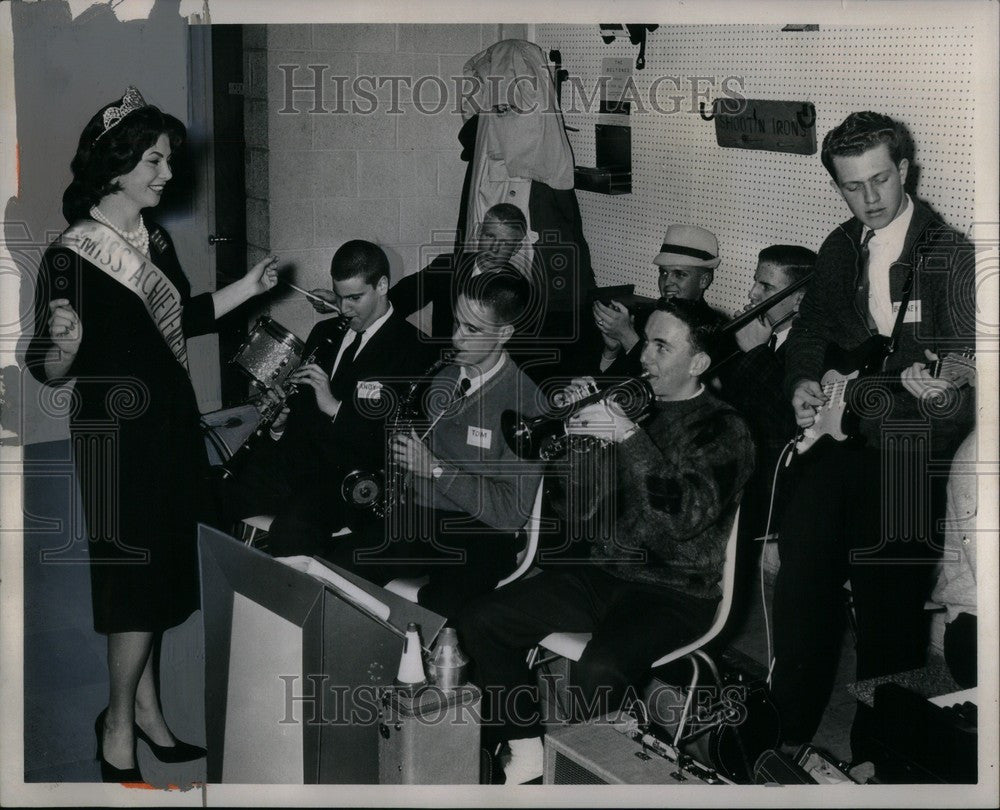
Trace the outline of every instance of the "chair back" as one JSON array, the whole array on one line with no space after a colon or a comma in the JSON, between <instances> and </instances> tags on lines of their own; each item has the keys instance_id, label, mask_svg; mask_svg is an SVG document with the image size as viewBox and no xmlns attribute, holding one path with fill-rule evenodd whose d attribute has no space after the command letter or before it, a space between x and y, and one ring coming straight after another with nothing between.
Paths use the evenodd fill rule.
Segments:
<instances>
[{"instance_id":1,"label":"chair back","mask_svg":"<svg viewBox=\"0 0 1000 810\"><path fill-rule=\"evenodd\" d=\"M725 559L721 582L722 595L712 625L701 637L678 649L656 660L652 665L654 669L665 664L681 658L706 645L720 633L727 622L732 604L735 586L739 519L739 508L737 508L725 552Z\"/></svg>"},{"instance_id":2,"label":"chair back","mask_svg":"<svg viewBox=\"0 0 1000 810\"><path fill-rule=\"evenodd\" d=\"M526 547L519 553L518 566L513 572L498 583L495 588L499 588L522 577L533 565L538 550L540 530L544 480L544 476L541 476L539 482L530 517L525 525L524 530L527 536Z\"/></svg>"},{"instance_id":3,"label":"chair back","mask_svg":"<svg viewBox=\"0 0 1000 810\"><path fill-rule=\"evenodd\" d=\"M518 566L512 573L500 581L495 587L499 588L523 576L530 568L534 561L539 546L539 530L541 519L541 510L543 487L543 480L540 480L531 514L524 528L527 535L526 547L518 554ZM418 603L418 591L429 582L429 576L420 577L406 577L394 579L385 585L386 589L414 603Z\"/></svg>"}]
</instances>

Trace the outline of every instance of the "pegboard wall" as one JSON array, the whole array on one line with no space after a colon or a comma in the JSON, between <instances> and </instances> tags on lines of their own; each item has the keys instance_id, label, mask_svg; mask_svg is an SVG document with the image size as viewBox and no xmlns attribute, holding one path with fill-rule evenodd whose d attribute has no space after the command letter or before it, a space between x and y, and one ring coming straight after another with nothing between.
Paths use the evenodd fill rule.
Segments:
<instances>
[{"instance_id":1,"label":"pegboard wall","mask_svg":"<svg viewBox=\"0 0 1000 810\"><path fill-rule=\"evenodd\" d=\"M920 173L916 192L957 229L967 232L974 219L975 30L959 23L930 28L880 27L823 27L818 31L782 32L779 25L661 25L647 36L645 69L633 70L638 50L624 35L605 45L597 25L537 25L535 40L543 50L560 49L563 67L592 95L605 57L630 59L635 87L647 111L635 109L627 119L632 129L632 194L616 196L577 192L599 284L636 283L636 292L657 295L651 260L669 223L699 224L717 234L723 260L705 298L730 313L745 305L758 251L773 243L801 244L815 250L836 225L851 215L818 158L823 135L853 111L869 109L890 115L908 126L916 146L915 161ZM714 123L703 121L691 96L695 77L702 77L703 101L736 93L747 98L813 102L816 109L817 153L809 156L718 147ZM569 134L577 166L594 166L594 123L625 123L624 117L601 115L577 95L574 112L566 84L563 99L566 125L580 130ZM656 113L648 102L651 85L662 111Z\"/></svg>"}]
</instances>

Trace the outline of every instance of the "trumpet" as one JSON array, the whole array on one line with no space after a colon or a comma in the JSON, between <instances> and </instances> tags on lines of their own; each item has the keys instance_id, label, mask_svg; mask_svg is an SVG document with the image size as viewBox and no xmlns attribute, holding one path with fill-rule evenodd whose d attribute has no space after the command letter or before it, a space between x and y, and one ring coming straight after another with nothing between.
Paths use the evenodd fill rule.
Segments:
<instances>
[{"instance_id":1,"label":"trumpet","mask_svg":"<svg viewBox=\"0 0 1000 810\"><path fill-rule=\"evenodd\" d=\"M534 417L527 418L512 410L506 410L501 415L501 430L508 445L520 458L547 461L566 453L572 436L567 432L567 424L570 418L589 405L602 401L613 402L619 406L628 418L638 420L645 414L654 398L653 392L649 384L650 372L644 372L639 378L626 380L597 391L559 410Z\"/></svg>"}]
</instances>

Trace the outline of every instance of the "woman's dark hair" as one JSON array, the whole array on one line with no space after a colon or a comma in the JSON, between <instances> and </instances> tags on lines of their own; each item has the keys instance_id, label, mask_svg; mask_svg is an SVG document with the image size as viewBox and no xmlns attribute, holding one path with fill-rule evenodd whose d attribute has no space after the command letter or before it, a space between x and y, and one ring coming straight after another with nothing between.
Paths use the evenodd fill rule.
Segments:
<instances>
[{"instance_id":1,"label":"woman's dark hair","mask_svg":"<svg viewBox=\"0 0 1000 810\"><path fill-rule=\"evenodd\" d=\"M186 139L186 129L179 120L153 106L143 107L128 114L108 131L104 132L103 113L106 108L120 103L116 101L104 107L94 115L82 132L76 152L71 164L73 179L63 194L62 212L65 218L71 224L86 216L90 209L107 195L121 190L115 178L131 171L138 163L145 151L155 144L161 134L167 135L172 153L176 153Z\"/></svg>"}]
</instances>

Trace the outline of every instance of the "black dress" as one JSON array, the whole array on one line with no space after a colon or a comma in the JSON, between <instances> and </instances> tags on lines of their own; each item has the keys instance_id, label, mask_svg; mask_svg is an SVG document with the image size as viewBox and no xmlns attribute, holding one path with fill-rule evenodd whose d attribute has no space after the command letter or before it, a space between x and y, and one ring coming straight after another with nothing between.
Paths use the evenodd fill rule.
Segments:
<instances>
[{"instance_id":1,"label":"black dress","mask_svg":"<svg viewBox=\"0 0 1000 810\"><path fill-rule=\"evenodd\" d=\"M208 462L199 427L200 417L189 375L175 357L137 295L68 248L52 244L43 255L35 301L36 334L29 347L27 361L32 374L45 383L44 357L51 344L47 325L49 300L67 297L79 315L83 331L80 348L65 378L75 379L75 390L69 404L71 435L87 528L95 631L102 633L161 630L183 622L199 604L196 546L196 522L212 520L212 504L205 482ZM214 329L214 307L210 293L192 297L169 236L162 228L149 222L151 258L177 288L184 304L183 327L187 338Z\"/></svg>"}]
</instances>

